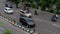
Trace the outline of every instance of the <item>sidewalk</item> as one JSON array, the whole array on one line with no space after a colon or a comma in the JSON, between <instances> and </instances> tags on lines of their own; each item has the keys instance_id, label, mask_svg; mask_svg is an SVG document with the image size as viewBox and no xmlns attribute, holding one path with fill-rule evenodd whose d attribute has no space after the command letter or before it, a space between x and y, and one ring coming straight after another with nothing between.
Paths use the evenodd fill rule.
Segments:
<instances>
[{"instance_id":1,"label":"sidewalk","mask_svg":"<svg viewBox=\"0 0 60 34\"><path fill-rule=\"evenodd\" d=\"M3 34L4 33L4 29L1 27L0 28L0 34Z\"/></svg>"}]
</instances>

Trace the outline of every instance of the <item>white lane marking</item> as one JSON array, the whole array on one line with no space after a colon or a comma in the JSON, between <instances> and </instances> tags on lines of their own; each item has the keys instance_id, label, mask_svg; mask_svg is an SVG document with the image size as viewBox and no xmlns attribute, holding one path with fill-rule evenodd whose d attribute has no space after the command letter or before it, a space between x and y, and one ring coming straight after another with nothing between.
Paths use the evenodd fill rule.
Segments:
<instances>
[{"instance_id":1,"label":"white lane marking","mask_svg":"<svg viewBox=\"0 0 60 34\"><path fill-rule=\"evenodd\" d=\"M60 28L60 26L56 24L52 24L52 25Z\"/></svg>"}]
</instances>

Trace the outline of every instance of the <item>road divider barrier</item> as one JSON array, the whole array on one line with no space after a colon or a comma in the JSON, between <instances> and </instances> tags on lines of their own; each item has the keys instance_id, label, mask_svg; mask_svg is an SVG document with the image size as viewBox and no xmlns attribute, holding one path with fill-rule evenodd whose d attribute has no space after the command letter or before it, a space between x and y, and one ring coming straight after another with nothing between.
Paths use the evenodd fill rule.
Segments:
<instances>
[{"instance_id":1,"label":"road divider barrier","mask_svg":"<svg viewBox=\"0 0 60 34\"><path fill-rule=\"evenodd\" d=\"M34 33L32 29L31 31L30 29L25 27L21 25L18 25L15 21L14 19L12 22L12 20L2 16L4 20L9 22L11 24L27 32L30 34L33 34Z\"/></svg>"}]
</instances>

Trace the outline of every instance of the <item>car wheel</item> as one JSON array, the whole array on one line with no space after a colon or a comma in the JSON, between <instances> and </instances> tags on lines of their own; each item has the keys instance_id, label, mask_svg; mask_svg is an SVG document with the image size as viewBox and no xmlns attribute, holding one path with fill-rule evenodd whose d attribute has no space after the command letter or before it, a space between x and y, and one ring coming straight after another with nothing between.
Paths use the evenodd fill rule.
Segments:
<instances>
[{"instance_id":1,"label":"car wheel","mask_svg":"<svg viewBox=\"0 0 60 34\"><path fill-rule=\"evenodd\" d=\"M31 16L28 17L31 18Z\"/></svg>"}]
</instances>

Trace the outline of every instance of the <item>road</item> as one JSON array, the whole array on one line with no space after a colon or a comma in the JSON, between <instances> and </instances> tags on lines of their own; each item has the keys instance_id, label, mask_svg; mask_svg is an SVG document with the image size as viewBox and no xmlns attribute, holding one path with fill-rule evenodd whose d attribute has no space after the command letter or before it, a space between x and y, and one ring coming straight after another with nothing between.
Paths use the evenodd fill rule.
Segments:
<instances>
[{"instance_id":1,"label":"road","mask_svg":"<svg viewBox=\"0 0 60 34\"><path fill-rule=\"evenodd\" d=\"M11 24L0 17L0 21L3 23L2 26L2 27L4 31L7 30L11 30L13 32L10 34L28 34L28 33L16 27Z\"/></svg>"},{"instance_id":2,"label":"road","mask_svg":"<svg viewBox=\"0 0 60 34\"><path fill-rule=\"evenodd\" d=\"M42 34L60 34L60 17L57 22L51 22L50 18L51 19L52 14L49 13L47 13L43 11L38 10L39 15L36 16L36 15L34 15L34 9L32 8L30 10L32 14L32 18L36 24L35 30L36 29L36 32L41 32ZM4 16L9 18L13 20L16 20L18 23L20 15L18 9L16 9L15 7L13 7L13 10L14 10L14 14L8 15L8 14L4 13L3 9L4 9L4 5L7 2L3 3L4 1L0 0L0 4L1 6L0 6L0 12ZM14 6L14 5L13 5ZM21 8L20 8L21 9Z\"/></svg>"},{"instance_id":3,"label":"road","mask_svg":"<svg viewBox=\"0 0 60 34\"><path fill-rule=\"evenodd\" d=\"M12 9L14 12L14 14L9 15L4 12L5 4L7 3L9 3L4 0L0 0L0 14L2 14L4 16L13 20L17 20L18 21L20 15L17 11L16 13L17 10L14 6L14 4ZM15 19L16 18L18 19Z\"/></svg>"},{"instance_id":4,"label":"road","mask_svg":"<svg viewBox=\"0 0 60 34\"><path fill-rule=\"evenodd\" d=\"M60 24L59 20L60 18L58 19L58 22L51 22L50 18L51 19L52 14L50 14L45 12L42 12L42 11L38 11L39 15L35 15L33 14L33 16L32 19L34 20L35 23L36 23L36 28L35 29L36 29L36 32L41 32L42 34L60 34L60 25L59 24ZM31 11L34 11L31 9ZM32 12L33 13L33 12Z\"/></svg>"},{"instance_id":5,"label":"road","mask_svg":"<svg viewBox=\"0 0 60 34\"><path fill-rule=\"evenodd\" d=\"M42 34L60 34L60 26L55 25L55 23L49 22L47 21L49 20L45 20L41 18L36 17L34 18L33 16L33 19L36 24L36 28L35 28L37 32L42 32Z\"/></svg>"}]
</instances>

